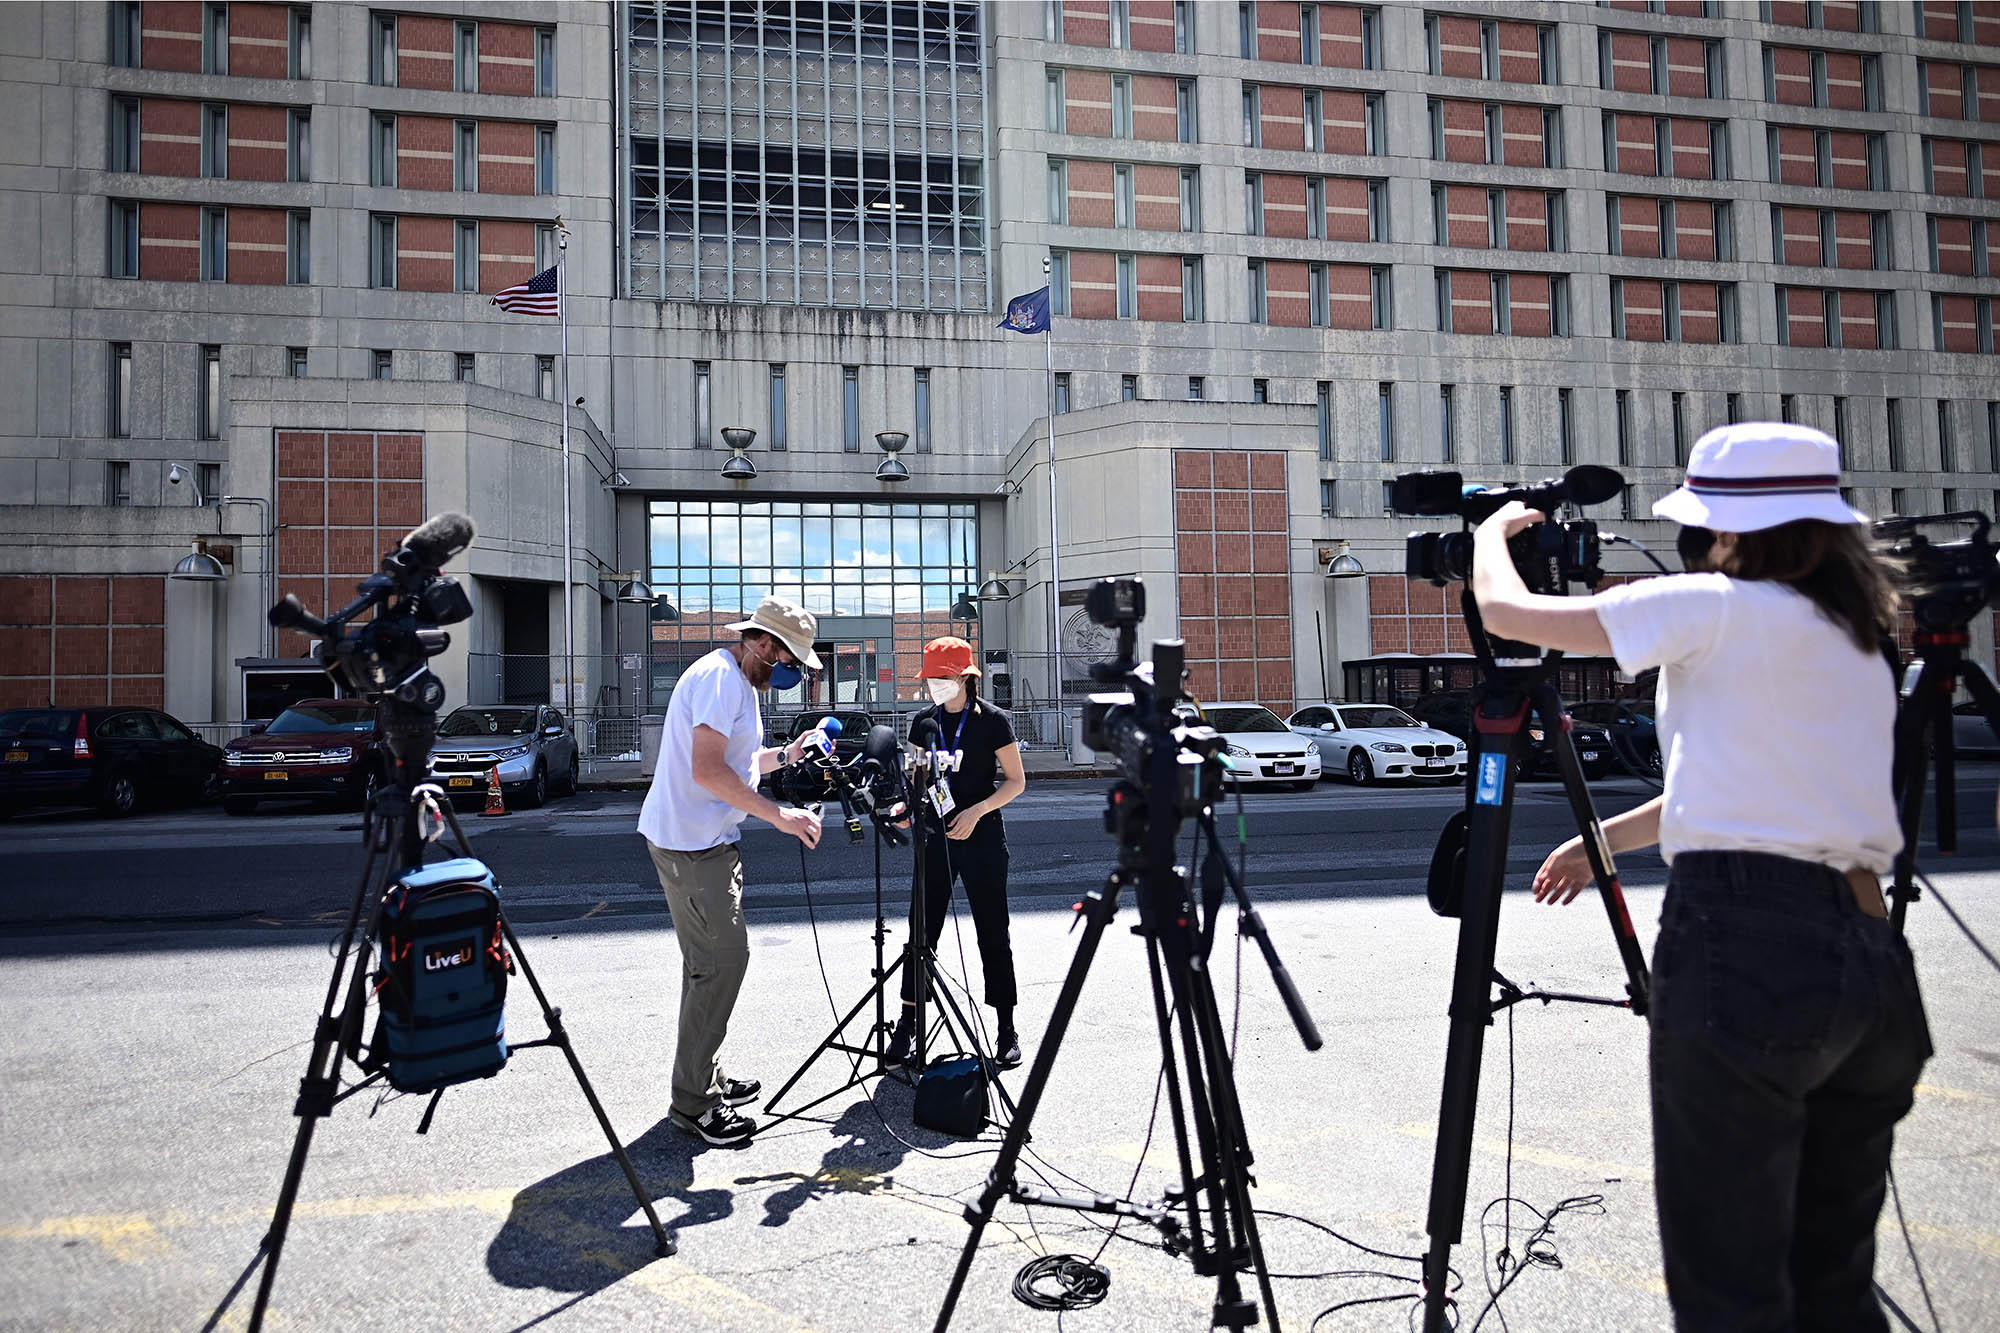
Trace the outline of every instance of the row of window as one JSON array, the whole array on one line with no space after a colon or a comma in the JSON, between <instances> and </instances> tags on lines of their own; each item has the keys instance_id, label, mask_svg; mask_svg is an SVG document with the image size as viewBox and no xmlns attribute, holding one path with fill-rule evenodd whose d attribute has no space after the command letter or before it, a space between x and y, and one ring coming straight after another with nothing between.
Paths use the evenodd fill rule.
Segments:
<instances>
[{"instance_id":1,"label":"row of window","mask_svg":"<svg viewBox=\"0 0 2000 1333\"><path fill-rule=\"evenodd\" d=\"M378 187L416 189L447 189L441 173L429 169L441 154L438 148L417 148L404 143L399 150L397 115L378 113L372 116L370 136L370 183ZM460 119L450 122L450 190L457 192L480 192L481 121ZM556 193L556 128L550 124L533 126L533 194L550 196ZM510 122L486 122L491 129L510 132L518 127ZM418 164L414 173L401 167L403 156ZM440 123L432 118L420 118L427 131ZM510 174L518 164L508 161L501 169ZM499 190L505 193L526 193L518 190Z\"/></svg>"},{"instance_id":2,"label":"row of window","mask_svg":"<svg viewBox=\"0 0 2000 1333\"><path fill-rule=\"evenodd\" d=\"M379 86L410 86L410 82L399 73L398 15L376 12L370 17L369 82ZM480 25L478 20L457 19L452 26L452 91L479 93ZM555 96L555 30L552 26L534 28L534 65L533 96ZM435 19L425 15L415 21L436 23Z\"/></svg>"},{"instance_id":3,"label":"row of window","mask_svg":"<svg viewBox=\"0 0 2000 1333\"><path fill-rule=\"evenodd\" d=\"M230 104L202 103L199 112L199 161L186 163L196 170L178 171L171 148L154 174L198 176L215 179L230 179L229 142ZM136 173L146 169L145 140L154 136L142 134L141 100L135 97L113 96L107 130L107 167L111 172ZM237 179L281 179L294 182L311 182L311 108L285 108L285 163L282 173L251 170L238 171ZM269 151L274 145L260 141L255 148L260 153ZM271 113L275 108L248 108L255 113ZM153 102L156 107L188 104Z\"/></svg>"},{"instance_id":4,"label":"row of window","mask_svg":"<svg viewBox=\"0 0 2000 1333\"><path fill-rule=\"evenodd\" d=\"M230 282L230 209L214 205L199 209L197 237L141 237L141 203L130 200L109 200L107 275L116 278L153 278L174 281ZM264 257L277 239L269 234L269 220L277 210L238 210L254 218L256 240L240 242L243 247L255 247L252 272L238 272L236 282L303 285L312 283L311 213L305 210L284 210L282 273ZM143 247L151 244L174 251L157 267L147 262ZM196 263L188 265L184 252L191 243L196 250Z\"/></svg>"},{"instance_id":5,"label":"row of window","mask_svg":"<svg viewBox=\"0 0 2000 1333\"><path fill-rule=\"evenodd\" d=\"M762 442L767 449L781 451L789 448L787 370L785 363L767 364L768 425ZM927 367L914 367L911 372L911 420L910 443L918 454L932 452L932 370ZM714 447L713 402L713 365L707 361L692 362L694 415L692 446L700 450ZM858 365L841 366L842 401L842 451L857 454L862 448L861 401L860 384L862 368Z\"/></svg>"},{"instance_id":6,"label":"row of window","mask_svg":"<svg viewBox=\"0 0 2000 1333\"><path fill-rule=\"evenodd\" d=\"M106 435L110 438L129 438L132 430L133 360L132 343L120 341L109 344L109 397L106 416ZM219 345L199 345L195 399L197 405L196 438L204 440L220 439L222 415L221 349ZM205 477L200 488L205 496L211 495Z\"/></svg>"},{"instance_id":7,"label":"row of window","mask_svg":"<svg viewBox=\"0 0 2000 1333\"><path fill-rule=\"evenodd\" d=\"M144 29L141 0L115 0L110 7L109 35L110 39L109 63L117 67L138 68L142 65L145 39L176 35ZM237 72L260 77L312 78L312 11L308 5L289 8L284 75L260 61L257 69ZM199 73L225 75L231 74L229 4L213 2L201 5ZM257 46L268 50L268 39L257 39ZM259 4L256 9L267 12L272 6ZM197 40L197 34L190 33L187 40Z\"/></svg>"},{"instance_id":8,"label":"row of window","mask_svg":"<svg viewBox=\"0 0 2000 1333\"><path fill-rule=\"evenodd\" d=\"M403 253L398 236L403 219L395 214L371 214L369 220L369 286L381 289L399 289L399 255ZM452 251L452 291L475 293L499 284L481 282L480 219L451 219ZM535 254L532 267L537 272L557 264L560 256L555 224L536 224L534 234ZM412 284L408 290L443 290L428 280L420 286ZM505 262L510 270L518 271L521 257L509 256ZM410 220L427 226L443 220L425 217ZM422 263L435 262L438 256L428 251L421 256ZM505 223L509 228L519 224Z\"/></svg>"}]
</instances>

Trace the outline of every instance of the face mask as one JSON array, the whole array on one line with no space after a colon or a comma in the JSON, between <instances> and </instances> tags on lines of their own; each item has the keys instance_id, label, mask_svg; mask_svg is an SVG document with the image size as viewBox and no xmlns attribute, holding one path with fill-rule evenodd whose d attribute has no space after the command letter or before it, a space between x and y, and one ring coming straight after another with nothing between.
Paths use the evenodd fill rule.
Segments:
<instances>
[{"instance_id":1,"label":"face mask","mask_svg":"<svg viewBox=\"0 0 2000 1333\"><path fill-rule=\"evenodd\" d=\"M932 678L925 681L927 689L935 704L945 706L956 700L962 692L960 682L955 679Z\"/></svg>"},{"instance_id":2,"label":"face mask","mask_svg":"<svg viewBox=\"0 0 2000 1333\"><path fill-rule=\"evenodd\" d=\"M769 688L782 691L797 687L804 678L804 671L797 665L780 661L771 665L768 681Z\"/></svg>"},{"instance_id":3,"label":"face mask","mask_svg":"<svg viewBox=\"0 0 2000 1333\"><path fill-rule=\"evenodd\" d=\"M1676 540L1677 551L1685 569L1692 571L1709 569L1709 560L1716 533L1712 530L1697 526L1684 526L1679 530Z\"/></svg>"}]
</instances>

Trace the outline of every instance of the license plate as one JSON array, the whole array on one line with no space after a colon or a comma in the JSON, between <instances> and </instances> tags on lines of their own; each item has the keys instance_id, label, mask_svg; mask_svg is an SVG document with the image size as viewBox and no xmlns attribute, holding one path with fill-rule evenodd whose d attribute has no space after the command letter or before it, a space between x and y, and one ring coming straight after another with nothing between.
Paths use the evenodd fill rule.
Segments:
<instances>
[{"instance_id":1,"label":"license plate","mask_svg":"<svg viewBox=\"0 0 2000 1333\"><path fill-rule=\"evenodd\" d=\"M1598 752L1592 751L1584 751L1580 753L1580 758L1586 762L1595 762L1599 757Z\"/></svg>"},{"instance_id":2,"label":"license plate","mask_svg":"<svg viewBox=\"0 0 2000 1333\"><path fill-rule=\"evenodd\" d=\"M27 750L10 750L5 753L5 763L24 763L29 761L30 756Z\"/></svg>"},{"instance_id":3,"label":"license plate","mask_svg":"<svg viewBox=\"0 0 2000 1333\"><path fill-rule=\"evenodd\" d=\"M264 780L269 781L287 781L289 778L289 772L282 770L268 770L263 773Z\"/></svg>"},{"instance_id":4,"label":"license plate","mask_svg":"<svg viewBox=\"0 0 2000 1333\"><path fill-rule=\"evenodd\" d=\"M1288 775L1293 773L1295 769L1295 765L1291 763L1277 763L1272 766L1272 772L1276 775Z\"/></svg>"},{"instance_id":5,"label":"license plate","mask_svg":"<svg viewBox=\"0 0 2000 1333\"><path fill-rule=\"evenodd\" d=\"M475 776L453 776L447 779L447 786L451 788L473 788L480 785L480 779Z\"/></svg>"},{"instance_id":6,"label":"license plate","mask_svg":"<svg viewBox=\"0 0 2000 1333\"><path fill-rule=\"evenodd\" d=\"M1449 767L1448 765L1431 762L1427 762L1417 766L1417 771L1428 773L1442 771Z\"/></svg>"}]
</instances>

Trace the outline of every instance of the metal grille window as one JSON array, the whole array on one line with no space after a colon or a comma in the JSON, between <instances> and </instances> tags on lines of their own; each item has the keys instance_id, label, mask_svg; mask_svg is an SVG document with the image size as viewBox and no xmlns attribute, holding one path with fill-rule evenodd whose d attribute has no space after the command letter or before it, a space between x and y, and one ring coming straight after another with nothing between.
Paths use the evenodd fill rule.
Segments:
<instances>
[{"instance_id":1,"label":"metal grille window","mask_svg":"<svg viewBox=\"0 0 2000 1333\"><path fill-rule=\"evenodd\" d=\"M1054 411L1058 414L1065 414L1071 411L1071 372L1056 372L1053 382L1053 401Z\"/></svg>"},{"instance_id":2,"label":"metal grille window","mask_svg":"<svg viewBox=\"0 0 2000 1333\"><path fill-rule=\"evenodd\" d=\"M1190 401L1201 401L1205 399L1205 378L1200 376L1189 376L1188 381L1188 392L1187 396Z\"/></svg>"},{"instance_id":3,"label":"metal grille window","mask_svg":"<svg viewBox=\"0 0 2000 1333\"><path fill-rule=\"evenodd\" d=\"M1121 379L1121 401L1126 402L1135 401L1138 396L1137 376L1133 374L1122 374ZM1996 465L1996 470L2000 470L2000 465Z\"/></svg>"},{"instance_id":4,"label":"metal grille window","mask_svg":"<svg viewBox=\"0 0 2000 1333\"><path fill-rule=\"evenodd\" d=\"M556 396L555 379L555 358L550 355L537 355L536 360L536 396L544 400L554 400Z\"/></svg>"},{"instance_id":5,"label":"metal grille window","mask_svg":"<svg viewBox=\"0 0 2000 1333\"><path fill-rule=\"evenodd\" d=\"M1330 518L1334 516L1336 511L1336 481L1331 479L1320 479L1320 513L1323 518Z\"/></svg>"},{"instance_id":6,"label":"metal grille window","mask_svg":"<svg viewBox=\"0 0 2000 1333\"><path fill-rule=\"evenodd\" d=\"M984 311L989 308L985 183L987 97L982 6L963 0L860 7L725 7L686 0L633 1L621 7L622 118L630 165L623 289L635 298L848 307ZM1051 129L1061 129L1061 78L1050 80Z\"/></svg>"}]
</instances>

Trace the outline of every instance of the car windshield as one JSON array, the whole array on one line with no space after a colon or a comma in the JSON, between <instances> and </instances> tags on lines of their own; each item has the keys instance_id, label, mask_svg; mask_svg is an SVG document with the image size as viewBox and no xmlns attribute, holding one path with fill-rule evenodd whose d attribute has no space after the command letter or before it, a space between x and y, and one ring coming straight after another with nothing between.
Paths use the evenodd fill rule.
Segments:
<instances>
[{"instance_id":1,"label":"car windshield","mask_svg":"<svg viewBox=\"0 0 2000 1333\"><path fill-rule=\"evenodd\" d=\"M1411 728L1422 725L1401 710L1393 707L1350 708L1339 709L1339 715L1346 728Z\"/></svg>"},{"instance_id":2,"label":"car windshield","mask_svg":"<svg viewBox=\"0 0 2000 1333\"><path fill-rule=\"evenodd\" d=\"M462 708L451 714L440 727L438 734L442 737L469 737L520 736L532 732L535 721L535 710L531 708Z\"/></svg>"},{"instance_id":3,"label":"car windshield","mask_svg":"<svg viewBox=\"0 0 2000 1333\"><path fill-rule=\"evenodd\" d=\"M1256 733L1269 732L1284 733L1288 730L1282 721L1268 709L1260 707L1213 707L1204 711L1206 720L1216 731L1226 733Z\"/></svg>"},{"instance_id":4,"label":"car windshield","mask_svg":"<svg viewBox=\"0 0 2000 1333\"><path fill-rule=\"evenodd\" d=\"M311 705L294 705L283 713L266 728L266 734L286 734L324 732L343 732L366 733L375 729L375 715L372 707L350 707Z\"/></svg>"},{"instance_id":5,"label":"car windshield","mask_svg":"<svg viewBox=\"0 0 2000 1333\"><path fill-rule=\"evenodd\" d=\"M74 730L73 715L67 712L36 710L0 711L0 736L28 739L71 735Z\"/></svg>"}]
</instances>

